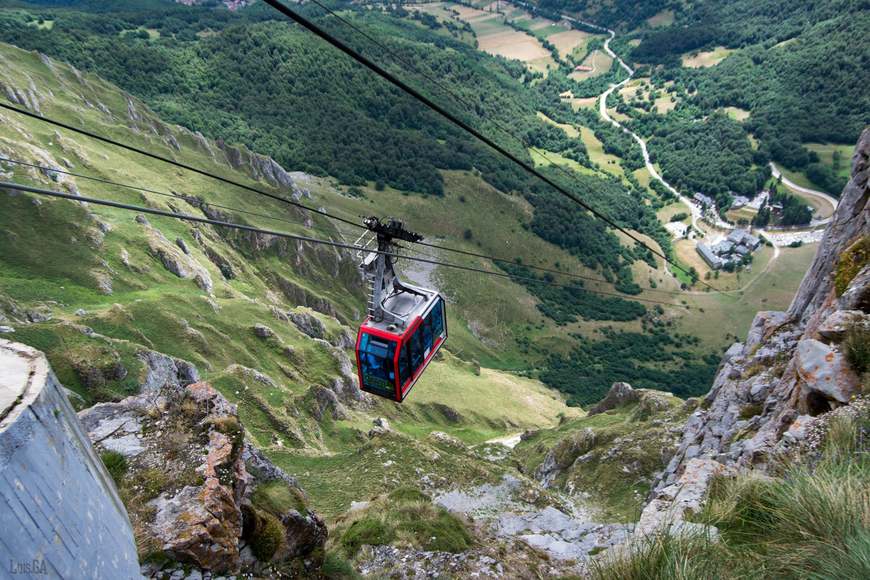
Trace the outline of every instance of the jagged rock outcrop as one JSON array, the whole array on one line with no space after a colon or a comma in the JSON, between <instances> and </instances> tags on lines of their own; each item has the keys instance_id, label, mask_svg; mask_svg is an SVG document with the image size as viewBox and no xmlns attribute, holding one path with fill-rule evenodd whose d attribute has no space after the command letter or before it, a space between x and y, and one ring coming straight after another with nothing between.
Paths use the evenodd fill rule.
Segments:
<instances>
[{"instance_id":1,"label":"jagged rock outcrop","mask_svg":"<svg viewBox=\"0 0 870 580\"><path fill-rule=\"evenodd\" d=\"M180 388L199 381L199 374L196 368L192 363L154 351L141 351L137 356L144 365L144 375L140 382L140 388L142 392L156 392L168 385L173 388Z\"/></svg>"},{"instance_id":2,"label":"jagged rock outcrop","mask_svg":"<svg viewBox=\"0 0 870 580\"><path fill-rule=\"evenodd\" d=\"M602 413L607 411L639 400L639 395L628 383L618 382L612 385L606 396L588 411L588 415L593 415Z\"/></svg>"},{"instance_id":3,"label":"jagged rock outcrop","mask_svg":"<svg viewBox=\"0 0 870 580\"><path fill-rule=\"evenodd\" d=\"M641 529L654 527L650 522L681 521L684 514L694 508L683 503L677 490L692 480L694 497L705 492L710 478L697 476L697 466L704 465L704 473L715 472L722 468L754 468L764 470L771 462L800 443L820 416L849 403L866 387L847 361L842 341L850 325L864 325L870 312L870 237L870 185L870 129L866 129L858 143L852 163L852 176L840 199L840 203L824 235L818 251L787 312L761 312L756 316L745 342L732 345L726 353L709 394L687 422L679 448L659 480L641 518Z\"/></svg>"},{"instance_id":4,"label":"jagged rock outcrop","mask_svg":"<svg viewBox=\"0 0 870 580\"><path fill-rule=\"evenodd\" d=\"M161 261L166 270L183 279L191 279L204 291L211 294L214 288L213 282L208 270L204 267L191 256L186 253L177 245L172 243L158 230L151 226L145 217L137 214L136 221L144 226L146 232L149 252Z\"/></svg>"},{"instance_id":5,"label":"jagged rock outcrop","mask_svg":"<svg viewBox=\"0 0 870 580\"><path fill-rule=\"evenodd\" d=\"M157 390L149 390L118 402L98 404L78 415L96 449L121 455L112 465L124 464L113 473L136 531L140 556L149 563L166 559L216 574L248 572L258 576L270 576L270 564L299 558L299 568L318 564L315 556L327 539L324 521L305 507L305 497L295 480L278 468L247 442L235 407L205 381L182 385L168 381ZM170 576L159 564L145 564L143 573L157 577ZM285 506L274 498L290 498ZM269 494L259 493L262 486L268 487ZM270 501L262 502L260 495L268 496Z\"/></svg>"}]
</instances>

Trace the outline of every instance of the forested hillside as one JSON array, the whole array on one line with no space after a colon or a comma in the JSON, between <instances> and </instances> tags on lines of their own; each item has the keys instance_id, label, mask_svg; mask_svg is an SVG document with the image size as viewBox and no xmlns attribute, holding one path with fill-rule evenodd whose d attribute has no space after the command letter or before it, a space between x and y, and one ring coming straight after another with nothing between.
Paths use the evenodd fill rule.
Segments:
<instances>
[{"instance_id":1,"label":"forested hillside","mask_svg":"<svg viewBox=\"0 0 870 580\"><path fill-rule=\"evenodd\" d=\"M613 3L581 0L544 0L536 4L544 10L558 10L576 14L619 31L619 38L614 44L617 51L659 87L667 85L670 92L681 95L674 113L688 111L690 117L700 118L728 106L747 112L742 129L759 141L758 163L768 158L811 177L813 183L836 196L845 184L845 172L820 158L811 145L821 143L852 144L870 120L870 96L865 89L866 70L870 67L870 21L866 16L866 4L845 0L794 3L783 0L739 0L735 2L704 0L695 3L627 1ZM677 126L681 117L672 113L653 125L645 124L637 127L648 136L674 133L680 141L693 138ZM692 170L687 162L669 171L665 160L662 168L673 177ZM698 53L718 57L687 66L687 58ZM714 171L708 174L723 183L727 178Z\"/></svg>"},{"instance_id":2,"label":"forested hillside","mask_svg":"<svg viewBox=\"0 0 870 580\"><path fill-rule=\"evenodd\" d=\"M327 173L352 186L377 181L404 190L440 195L444 186L438 169L479 169L488 181L505 192L530 186L525 176L457 130L444 123L408 97L310 35L263 8L232 13L208 8L172 8L164 14L165 1L130 7L113 2L98 12L67 11L5 12L0 23L0 39L22 47L37 49L87 70L92 70L149 102L164 117L215 138L240 143L274 157L280 164L323 175ZM516 67L483 58L467 45L403 21L361 16L403 59L414 63L429 76L440 78L476 105L470 117L505 121L530 144L560 151L574 147L561 132L534 119L534 106L512 78L523 74ZM374 48L344 29L336 31L368 53ZM525 149L503 134L497 137L525 157ZM452 102L451 106L460 114L468 107ZM40 20L53 22L50 28L38 25ZM336 24L324 19L328 29Z\"/></svg>"}]
</instances>

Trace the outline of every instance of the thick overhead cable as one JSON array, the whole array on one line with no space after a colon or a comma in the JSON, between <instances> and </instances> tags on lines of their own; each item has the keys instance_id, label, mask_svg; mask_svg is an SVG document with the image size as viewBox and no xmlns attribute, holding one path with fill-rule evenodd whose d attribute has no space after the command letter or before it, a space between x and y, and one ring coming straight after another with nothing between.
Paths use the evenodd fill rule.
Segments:
<instances>
[{"instance_id":1,"label":"thick overhead cable","mask_svg":"<svg viewBox=\"0 0 870 580\"><path fill-rule=\"evenodd\" d=\"M437 87L444 93L465 106L470 111L476 110L476 105L462 95L458 94L440 79L431 75L381 41L361 27L340 15L318 0L309 0L334 18L363 37L376 46L382 51L412 70ZM530 148L530 143L520 135L513 132L496 118L488 118L490 122L504 133L518 142L526 149ZM573 180L576 176L567 169L549 157L542 150L538 149L534 153L547 161L551 167ZM439 248L449 251L456 251L449 248Z\"/></svg>"},{"instance_id":2,"label":"thick overhead cable","mask_svg":"<svg viewBox=\"0 0 870 580\"><path fill-rule=\"evenodd\" d=\"M164 192L145 187L119 182L49 166L32 163L0 156L0 162L9 163L41 170L41 171L58 173L113 186L156 195L172 199L185 201L185 197L181 194ZM301 225L297 222L283 218L210 202L203 199L203 203L209 206L259 218L281 222L296 226ZM512 260L464 250L419 241L414 243L432 248L485 259L495 262L517 264L516 260ZM599 283L612 284L612 282L605 279L582 275L544 267L522 264L526 268L567 277ZM678 295L682 292L651 289L646 289L643 291L664 294ZM329 235L335 233L321 228L303 226L308 229ZM336 226L337 233L344 235L348 235ZM438 257L433 255L418 252L431 257Z\"/></svg>"},{"instance_id":3,"label":"thick overhead cable","mask_svg":"<svg viewBox=\"0 0 870 580\"><path fill-rule=\"evenodd\" d=\"M146 207L108 200L66 193L10 182L0 182L0 188L22 191L57 198L100 205L130 211L172 218L190 222L201 223L269 235L299 241L357 251L361 249L353 244L315 238L273 230L264 229L237 223ZM530 277L516 276L507 273L495 272L464 265L404 255L374 249L365 251L404 259L514 280L523 280L551 286L568 287L593 294L616 297L625 300L685 308L686 306L663 301L631 297L627 298L620 294L582 288L578 288L574 285L557 283Z\"/></svg>"},{"instance_id":4,"label":"thick overhead cable","mask_svg":"<svg viewBox=\"0 0 870 580\"><path fill-rule=\"evenodd\" d=\"M86 136L111 145L196 173L216 180L290 205L338 221L363 229L363 226L355 222L316 208L314 208L285 197L267 192L231 179L226 178L205 170L132 146L87 130L36 114L21 108L4 103L0 103L0 107Z\"/></svg>"},{"instance_id":5,"label":"thick overhead cable","mask_svg":"<svg viewBox=\"0 0 870 580\"><path fill-rule=\"evenodd\" d=\"M123 183L53 167L36 164L0 156L0 162L10 163L22 166L34 168L46 172L53 172L109 185L183 201L187 201L183 194L170 193L139 186ZM310 227L291 220L233 207L202 200L202 203L211 207L236 212L242 214L285 223L296 226L302 226L313 231L317 231L328 234L334 233L317 227ZM347 235L336 226L336 230L339 234Z\"/></svg>"},{"instance_id":6,"label":"thick overhead cable","mask_svg":"<svg viewBox=\"0 0 870 580\"><path fill-rule=\"evenodd\" d=\"M476 129L371 60L356 51L308 19L289 8L277 0L263 0L278 11L349 56L370 70L422 103L426 106L473 136L528 172L552 187L561 194L567 197L607 224L623 233L674 267L691 276L690 272L660 252L650 247L640 238L591 206L575 194L569 191ZM704 285L718 292L716 288L701 280L697 279Z\"/></svg>"}]
</instances>

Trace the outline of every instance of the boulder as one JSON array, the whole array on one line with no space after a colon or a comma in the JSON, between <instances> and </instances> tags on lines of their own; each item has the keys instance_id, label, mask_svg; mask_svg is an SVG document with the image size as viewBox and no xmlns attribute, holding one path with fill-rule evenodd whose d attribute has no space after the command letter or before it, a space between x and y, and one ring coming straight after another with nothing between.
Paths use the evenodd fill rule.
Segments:
<instances>
[{"instance_id":1,"label":"boulder","mask_svg":"<svg viewBox=\"0 0 870 580\"><path fill-rule=\"evenodd\" d=\"M258 323L253 326L253 331L256 336L260 338L266 339L274 336L274 331L267 326Z\"/></svg>"},{"instance_id":2,"label":"boulder","mask_svg":"<svg viewBox=\"0 0 870 580\"><path fill-rule=\"evenodd\" d=\"M99 404L78 414L83 426L97 450L118 450L128 458L127 472L118 477L139 542L157 562L167 559L175 564L149 564L148 573L160 577L172 577L180 563L205 572L204 576L223 574L260 575L266 563L258 561L250 549L244 550L245 542L256 536L254 520L260 516L251 504L255 488L264 483L277 481L289 487L300 502L295 508L276 515L282 539L279 550L268 561L275 565L291 558L316 561L326 540L326 526L317 515L304 507L304 496L295 479L276 467L255 448L244 442L244 430L238 419L237 409L207 382L198 382L184 386L169 380L155 391L148 391L115 403ZM159 360L173 360L161 354Z\"/></svg>"},{"instance_id":3,"label":"boulder","mask_svg":"<svg viewBox=\"0 0 870 580\"><path fill-rule=\"evenodd\" d=\"M145 373L143 378L140 382L140 391L145 392L155 392L167 385L176 388L194 383L200 379L197 369L192 363L154 351L141 351L136 355L145 366Z\"/></svg>"},{"instance_id":4,"label":"boulder","mask_svg":"<svg viewBox=\"0 0 870 580\"><path fill-rule=\"evenodd\" d=\"M825 399L833 399L840 403L848 403L853 396L860 392L860 383L858 377L849 367L843 355L828 345L813 339L804 339L799 342L796 351L797 373L803 381L805 392L821 394Z\"/></svg>"},{"instance_id":5,"label":"boulder","mask_svg":"<svg viewBox=\"0 0 870 580\"><path fill-rule=\"evenodd\" d=\"M291 321L302 333L312 338L324 339L326 336L326 329L323 323L316 317L304 311L298 312L290 312L288 315Z\"/></svg>"},{"instance_id":6,"label":"boulder","mask_svg":"<svg viewBox=\"0 0 870 580\"><path fill-rule=\"evenodd\" d=\"M628 383L618 382L613 384L605 397L588 411L588 415L592 415L599 414L640 400L638 394Z\"/></svg>"},{"instance_id":7,"label":"boulder","mask_svg":"<svg viewBox=\"0 0 870 580\"><path fill-rule=\"evenodd\" d=\"M840 342L848 330L855 325L860 325L866 327L870 327L870 317L859 310L837 310L825 319L819 327L817 331L822 338L828 341L835 342Z\"/></svg>"}]
</instances>

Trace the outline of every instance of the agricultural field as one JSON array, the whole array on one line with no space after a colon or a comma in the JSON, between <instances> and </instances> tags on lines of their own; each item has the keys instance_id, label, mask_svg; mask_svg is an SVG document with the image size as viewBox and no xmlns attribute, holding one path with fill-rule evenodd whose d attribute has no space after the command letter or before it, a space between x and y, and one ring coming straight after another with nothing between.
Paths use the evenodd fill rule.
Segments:
<instances>
[{"instance_id":1,"label":"agricultural field","mask_svg":"<svg viewBox=\"0 0 870 580\"><path fill-rule=\"evenodd\" d=\"M613 63L613 59L603 51L599 50L594 50L584 59L581 65L593 69L588 71L574 71L569 74L569 78L579 82L605 74L609 71Z\"/></svg>"},{"instance_id":2,"label":"agricultural field","mask_svg":"<svg viewBox=\"0 0 870 580\"><path fill-rule=\"evenodd\" d=\"M581 127L581 138L585 145L591 161L607 172L620 177L624 175L624 171L621 164L621 159L614 155L604 152L603 144L595 135L593 131L586 127Z\"/></svg>"},{"instance_id":3,"label":"agricultural field","mask_svg":"<svg viewBox=\"0 0 870 580\"><path fill-rule=\"evenodd\" d=\"M675 15L672 10L664 10L647 19L646 23L649 27L653 28L669 26L674 23Z\"/></svg>"},{"instance_id":4,"label":"agricultural field","mask_svg":"<svg viewBox=\"0 0 870 580\"><path fill-rule=\"evenodd\" d=\"M682 61L683 66L689 68L706 68L714 66L726 59L733 51L725 47L719 46L710 51L701 52L683 56Z\"/></svg>"},{"instance_id":5,"label":"agricultural field","mask_svg":"<svg viewBox=\"0 0 870 580\"><path fill-rule=\"evenodd\" d=\"M638 77L628 82L619 90L619 94L625 101L630 103L633 99L638 98L641 102L646 102L652 99L652 93L657 90L658 94L653 101L653 105L657 113L663 115L674 109L678 102L675 94L669 90L673 87L673 83L669 82L661 86L652 85L649 77Z\"/></svg>"},{"instance_id":6,"label":"agricultural field","mask_svg":"<svg viewBox=\"0 0 870 580\"><path fill-rule=\"evenodd\" d=\"M723 112L733 119L741 122L747 120L751 115L750 111L736 107L730 106L722 109Z\"/></svg>"},{"instance_id":7,"label":"agricultural field","mask_svg":"<svg viewBox=\"0 0 870 580\"><path fill-rule=\"evenodd\" d=\"M808 143L803 146L819 155L820 162L829 166L834 170L835 174L841 177L848 177L851 169L851 160L855 147L854 145L833 144L827 143ZM839 161L835 163L835 152L839 157Z\"/></svg>"},{"instance_id":8,"label":"agricultural field","mask_svg":"<svg viewBox=\"0 0 870 580\"><path fill-rule=\"evenodd\" d=\"M568 137L576 138L580 136L580 132L575 126L568 124L563 123L559 123L551 119L541 112L537 112L537 116L544 121L563 130Z\"/></svg>"},{"instance_id":9,"label":"agricultural field","mask_svg":"<svg viewBox=\"0 0 870 580\"><path fill-rule=\"evenodd\" d=\"M560 97L562 101L568 103L574 111L584 108L594 109L596 105L598 97L590 97L578 98L573 96L573 92L569 90L561 94Z\"/></svg>"},{"instance_id":10,"label":"agricultural field","mask_svg":"<svg viewBox=\"0 0 870 580\"><path fill-rule=\"evenodd\" d=\"M476 35L479 49L493 55L523 61L532 70L543 73L558 66L551 54L534 35L516 30L505 24L505 16L494 12L489 12L468 6L453 4L444 4L459 14L457 18L469 23Z\"/></svg>"},{"instance_id":11,"label":"agricultural field","mask_svg":"<svg viewBox=\"0 0 870 580\"><path fill-rule=\"evenodd\" d=\"M579 61L585 60L586 52L586 46L590 40L599 36L580 30L565 30L556 32L546 37L558 50L561 58L566 61L570 56Z\"/></svg>"},{"instance_id":12,"label":"agricultural field","mask_svg":"<svg viewBox=\"0 0 870 580\"><path fill-rule=\"evenodd\" d=\"M795 248L780 248L780 256L771 263L763 256L756 258L752 266L753 272L740 273L739 292L717 294L695 291L686 295L685 300L691 308L690 314L683 316L678 323L679 330L699 337L706 344L724 344L729 341L724 337L728 334L742 338L758 310L786 310L817 249L816 243ZM719 279L708 280L716 288L723 288L724 272ZM758 274L765 264L769 267L764 273Z\"/></svg>"}]
</instances>

